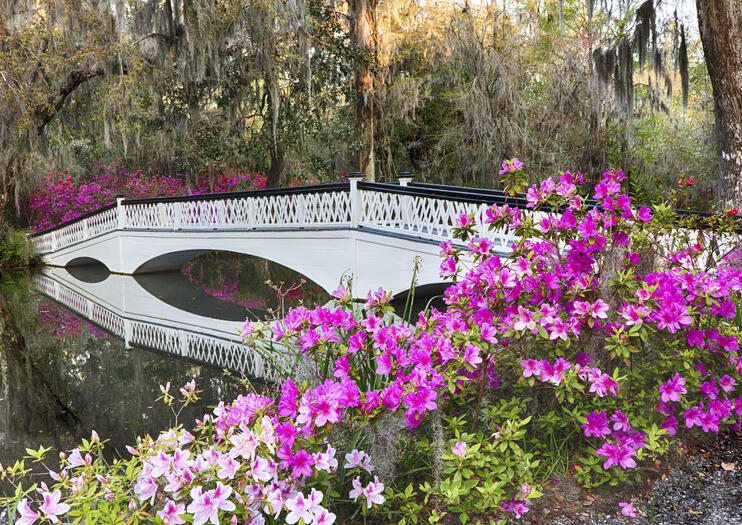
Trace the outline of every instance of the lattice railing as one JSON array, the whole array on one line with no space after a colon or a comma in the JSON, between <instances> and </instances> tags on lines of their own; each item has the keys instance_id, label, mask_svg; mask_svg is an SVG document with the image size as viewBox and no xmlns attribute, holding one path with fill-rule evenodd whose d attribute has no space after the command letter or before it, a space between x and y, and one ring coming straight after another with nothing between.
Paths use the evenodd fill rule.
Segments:
<instances>
[{"instance_id":1,"label":"lattice railing","mask_svg":"<svg viewBox=\"0 0 742 525\"><path fill-rule=\"evenodd\" d=\"M349 226L351 219L351 201L347 183L303 188L200 196L196 197L142 199L132 201L120 200L117 204L31 238L35 254L39 255L53 252L116 229L191 230L249 229L278 227L283 228L328 227Z\"/></svg>"},{"instance_id":2,"label":"lattice railing","mask_svg":"<svg viewBox=\"0 0 742 525\"><path fill-rule=\"evenodd\" d=\"M427 184L415 184L408 186L389 184L362 183L356 177L348 184L331 184L275 190L133 200L119 200L117 204L44 233L32 237L35 254L47 254L116 229L209 231L218 230L246 230L264 228L327 228L348 227L411 235L420 239L439 242L451 239L456 219L463 213L474 215L478 235L490 238L500 252L507 252L516 239L508 230L490 231L484 222L487 208L493 203L504 204L519 208L537 222L547 214L525 209L526 201L522 195L510 196L498 191ZM723 249L734 248L737 238L730 235L722 238Z\"/></svg>"},{"instance_id":3,"label":"lattice railing","mask_svg":"<svg viewBox=\"0 0 742 525\"><path fill-rule=\"evenodd\" d=\"M148 202L128 204L125 207L125 224L126 228L207 230L220 229L245 229L271 227L313 227L347 225L350 223L350 199L347 191L323 191L318 193L305 193L282 195L275 195L167 202Z\"/></svg>"},{"instance_id":4,"label":"lattice railing","mask_svg":"<svg viewBox=\"0 0 742 525\"><path fill-rule=\"evenodd\" d=\"M410 234L430 240L443 241L451 239L456 220L461 214L473 214L476 228L480 235L490 238L496 246L504 250L510 247L516 238L507 231L490 231L485 223L486 211L491 204L465 202L433 197L360 190L361 207L360 224L364 227L385 231Z\"/></svg>"}]
</instances>

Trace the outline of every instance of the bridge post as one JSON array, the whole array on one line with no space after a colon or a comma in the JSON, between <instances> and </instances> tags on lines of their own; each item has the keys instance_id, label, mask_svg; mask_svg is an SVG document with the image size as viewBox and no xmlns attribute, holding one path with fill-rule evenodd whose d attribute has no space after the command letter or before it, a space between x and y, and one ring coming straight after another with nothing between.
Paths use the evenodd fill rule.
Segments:
<instances>
[{"instance_id":1,"label":"bridge post","mask_svg":"<svg viewBox=\"0 0 742 525\"><path fill-rule=\"evenodd\" d=\"M409 195L401 196L401 203L402 207L401 212L401 221L400 228L403 230L407 229L412 231L413 227L410 216L411 204L411 199ZM407 187L409 182L413 179L413 174L410 172L400 172L398 175L398 179L400 187Z\"/></svg>"},{"instance_id":2,"label":"bridge post","mask_svg":"<svg viewBox=\"0 0 742 525\"><path fill-rule=\"evenodd\" d=\"M84 219L82 224L83 228L83 239L87 239L90 238L89 227L89 223L87 218L85 219Z\"/></svg>"},{"instance_id":3,"label":"bridge post","mask_svg":"<svg viewBox=\"0 0 742 525\"><path fill-rule=\"evenodd\" d=\"M131 322L129 319L123 318L124 332L124 347L127 351L131 349L132 329Z\"/></svg>"},{"instance_id":4,"label":"bridge post","mask_svg":"<svg viewBox=\"0 0 742 525\"><path fill-rule=\"evenodd\" d=\"M357 172L351 172L348 176L350 187L350 195L351 219L351 228L358 228L362 215L360 195L357 186L358 182L363 180L365 176L363 173Z\"/></svg>"},{"instance_id":5,"label":"bridge post","mask_svg":"<svg viewBox=\"0 0 742 525\"><path fill-rule=\"evenodd\" d=\"M126 226L126 216L125 209L123 205L125 198L123 195L116 195L116 202L118 222L118 229L123 230Z\"/></svg>"},{"instance_id":6,"label":"bridge post","mask_svg":"<svg viewBox=\"0 0 742 525\"><path fill-rule=\"evenodd\" d=\"M403 187L407 187L409 182L413 179L414 175L410 172L400 172L397 177L399 182L399 185Z\"/></svg>"}]
</instances>

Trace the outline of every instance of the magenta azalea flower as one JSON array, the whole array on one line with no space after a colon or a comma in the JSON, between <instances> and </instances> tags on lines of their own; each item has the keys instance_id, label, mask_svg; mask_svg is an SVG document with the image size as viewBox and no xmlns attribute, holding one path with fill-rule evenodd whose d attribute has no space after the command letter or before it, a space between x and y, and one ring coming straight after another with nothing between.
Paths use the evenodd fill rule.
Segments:
<instances>
[{"instance_id":1,"label":"magenta azalea flower","mask_svg":"<svg viewBox=\"0 0 742 525\"><path fill-rule=\"evenodd\" d=\"M632 503L628 502L618 502L621 509L621 514L628 517L633 518L637 518L637 513L635 508Z\"/></svg>"},{"instance_id":2,"label":"magenta azalea flower","mask_svg":"<svg viewBox=\"0 0 742 525\"><path fill-rule=\"evenodd\" d=\"M624 469L629 468L633 468L637 465L633 457L636 451L628 446L619 446L613 443L606 441L601 447L596 450L596 454L607 458L602 467L607 470L612 466L620 466Z\"/></svg>"},{"instance_id":3,"label":"magenta azalea flower","mask_svg":"<svg viewBox=\"0 0 742 525\"><path fill-rule=\"evenodd\" d=\"M661 395L661 401L665 403L673 401L680 401L680 395L688 393L684 387L686 380L676 372L673 377L664 384L659 386L658 388Z\"/></svg>"},{"instance_id":4,"label":"magenta azalea flower","mask_svg":"<svg viewBox=\"0 0 742 525\"><path fill-rule=\"evenodd\" d=\"M587 437L593 436L598 437L603 437L611 433L607 416L604 410L599 413L599 412L595 411L586 416L587 422L582 424L584 431L584 435Z\"/></svg>"}]
</instances>

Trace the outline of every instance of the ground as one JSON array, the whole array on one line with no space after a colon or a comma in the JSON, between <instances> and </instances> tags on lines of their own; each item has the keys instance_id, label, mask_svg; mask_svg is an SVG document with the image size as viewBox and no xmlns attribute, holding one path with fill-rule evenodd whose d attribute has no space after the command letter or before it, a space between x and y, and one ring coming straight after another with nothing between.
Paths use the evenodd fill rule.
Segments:
<instances>
[{"instance_id":1,"label":"ground","mask_svg":"<svg viewBox=\"0 0 742 525\"><path fill-rule=\"evenodd\" d=\"M742 434L730 435L713 435L685 442L675 447L671 453L645 470L642 482L633 486L601 487L591 490L582 489L568 477L559 480L547 489L544 497L539 500L525 522L531 525L642 525L646 524L669 525L742 525ZM632 502L639 512L638 517L633 519L620 516L619 501Z\"/></svg>"}]
</instances>

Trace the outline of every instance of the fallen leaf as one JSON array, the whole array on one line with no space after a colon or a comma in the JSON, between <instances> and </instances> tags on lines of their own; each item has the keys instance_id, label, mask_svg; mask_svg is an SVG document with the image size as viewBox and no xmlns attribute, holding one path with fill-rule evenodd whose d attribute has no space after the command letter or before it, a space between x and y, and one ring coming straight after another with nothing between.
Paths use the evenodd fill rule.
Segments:
<instances>
[{"instance_id":1,"label":"fallen leaf","mask_svg":"<svg viewBox=\"0 0 742 525\"><path fill-rule=\"evenodd\" d=\"M721 466L725 471L730 471L735 469L736 464L733 462L723 462L722 461Z\"/></svg>"}]
</instances>

